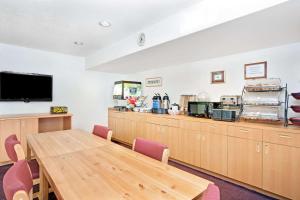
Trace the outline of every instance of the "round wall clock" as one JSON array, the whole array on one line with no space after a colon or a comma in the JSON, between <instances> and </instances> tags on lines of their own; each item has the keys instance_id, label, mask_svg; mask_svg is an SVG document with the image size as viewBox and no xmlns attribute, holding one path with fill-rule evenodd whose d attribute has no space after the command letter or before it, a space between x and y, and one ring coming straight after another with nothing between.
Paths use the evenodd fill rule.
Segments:
<instances>
[{"instance_id":1,"label":"round wall clock","mask_svg":"<svg viewBox=\"0 0 300 200\"><path fill-rule=\"evenodd\" d=\"M139 46L143 46L145 43L146 37L145 39L145 34L144 33L140 33L138 36L137 43Z\"/></svg>"}]
</instances>

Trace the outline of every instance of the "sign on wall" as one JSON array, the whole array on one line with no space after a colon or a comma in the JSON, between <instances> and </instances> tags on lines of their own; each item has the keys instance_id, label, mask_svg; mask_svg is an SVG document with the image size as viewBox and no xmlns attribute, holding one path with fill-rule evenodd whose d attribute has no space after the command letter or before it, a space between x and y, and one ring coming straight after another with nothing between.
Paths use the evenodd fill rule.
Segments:
<instances>
[{"instance_id":1,"label":"sign on wall","mask_svg":"<svg viewBox=\"0 0 300 200\"><path fill-rule=\"evenodd\" d=\"M155 77L153 78L146 78L145 82L145 86L148 87L161 87L162 85L162 78L160 77Z\"/></svg>"}]
</instances>

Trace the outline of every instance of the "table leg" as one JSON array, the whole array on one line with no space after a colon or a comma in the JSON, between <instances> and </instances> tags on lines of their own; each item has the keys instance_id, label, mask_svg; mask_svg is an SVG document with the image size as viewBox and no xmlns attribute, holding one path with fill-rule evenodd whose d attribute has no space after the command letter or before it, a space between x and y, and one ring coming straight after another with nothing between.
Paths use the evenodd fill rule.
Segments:
<instances>
[{"instance_id":1,"label":"table leg","mask_svg":"<svg viewBox=\"0 0 300 200\"><path fill-rule=\"evenodd\" d=\"M49 185L47 179L44 174L43 171L43 169L40 165L40 185L39 183L40 189L40 199L43 200L48 200L49 190Z\"/></svg>"},{"instance_id":2,"label":"table leg","mask_svg":"<svg viewBox=\"0 0 300 200\"><path fill-rule=\"evenodd\" d=\"M27 144L27 155L26 156L27 160L31 160L31 149L28 143Z\"/></svg>"}]
</instances>

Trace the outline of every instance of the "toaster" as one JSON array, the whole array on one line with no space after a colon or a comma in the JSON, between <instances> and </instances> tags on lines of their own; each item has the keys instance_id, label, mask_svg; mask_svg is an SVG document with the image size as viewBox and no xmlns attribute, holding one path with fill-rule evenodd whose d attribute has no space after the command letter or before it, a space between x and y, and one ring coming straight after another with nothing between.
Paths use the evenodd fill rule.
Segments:
<instances>
[{"instance_id":1,"label":"toaster","mask_svg":"<svg viewBox=\"0 0 300 200\"><path fill-rule=\"evenodd\" d=\"M221 96L220 100L222 103L222 105L227 106L237 106L241 105L241 96L237 95L225 95Z\"/></svg>"}]
</instances>

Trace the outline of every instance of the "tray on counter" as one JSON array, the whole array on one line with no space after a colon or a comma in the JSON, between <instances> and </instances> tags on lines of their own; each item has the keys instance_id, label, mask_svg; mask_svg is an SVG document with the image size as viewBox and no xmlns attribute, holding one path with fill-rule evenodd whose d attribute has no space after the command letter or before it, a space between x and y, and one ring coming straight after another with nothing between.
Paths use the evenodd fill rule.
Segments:
<instances>
[{"instance_id":1,"label":"tray on counter","mask_svg":"<svg viewBox=\"0 0 300 200\"><path fill-rule=\"evenodd\" d=\"M249 92L278 92L282 91L283 88L282 87L272 86L266 86L260 87L252 86L254 87L250 86L246 86L248 87L245 87L245 90Z\"/></svg>"}]
</instances>

